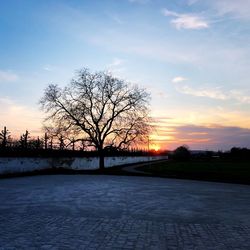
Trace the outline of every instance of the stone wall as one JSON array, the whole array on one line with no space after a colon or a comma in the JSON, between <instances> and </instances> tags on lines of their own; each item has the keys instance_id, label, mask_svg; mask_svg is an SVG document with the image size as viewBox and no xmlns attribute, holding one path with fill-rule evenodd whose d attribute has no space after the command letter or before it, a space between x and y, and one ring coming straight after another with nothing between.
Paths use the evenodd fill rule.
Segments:
<instances>
[{"instance_id":1,"label":"stone wall","mask_svg":"<svg viewBox=\"0 0 250 250\"><path fill-rule=\"evenodd\" d=\"M69 169L84 170L92 170L98 168L99 161L99 157L75 157L69 158L71 157L63 158L35 158L21 157L17 158L5 157L0 157L0 174L15 173L26 172L30 172L35 170L39 170L51 168L57 168L61 167ZM119 157L105 157L105 166L110 167L127 164L159 160L163 159L167 159L167 156L129 156Z\"/></svg>"}]
</instances>

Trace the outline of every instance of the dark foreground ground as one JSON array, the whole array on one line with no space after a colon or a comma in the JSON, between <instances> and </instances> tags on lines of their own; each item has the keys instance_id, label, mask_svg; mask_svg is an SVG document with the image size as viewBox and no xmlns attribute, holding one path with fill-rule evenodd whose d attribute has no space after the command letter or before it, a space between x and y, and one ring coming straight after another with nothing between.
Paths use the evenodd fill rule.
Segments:
<instances>
[{"instance_id":1,"label":"dark foreground ground","mask_svg":"<svg viewBox=\"0 0 250 250\"><path fill-rule=\"evenodd\" d=\"M203 160L177 161L170 160L170 161L153 162L136 168L136 170L142 171L154 176L173 178L200 180L222 182L236 183L243 184L250 184L250 161L239 161L235 160L233 161L229 161L218 159L212 159L208 160Z\"/></svg>"},{"instance_id":2,"label":"dark foreground ground","mask_svg":"<svg viewBox=\"0 0 250 250\"><path fill-rule=\"evenodd\" d=\"M250 186L207 182L146 177L91 175L45 175L28 177L4 179L0 179L0 249L157 249L205 249L233 249L250 249Z\"/></svg>"}]
</instances>

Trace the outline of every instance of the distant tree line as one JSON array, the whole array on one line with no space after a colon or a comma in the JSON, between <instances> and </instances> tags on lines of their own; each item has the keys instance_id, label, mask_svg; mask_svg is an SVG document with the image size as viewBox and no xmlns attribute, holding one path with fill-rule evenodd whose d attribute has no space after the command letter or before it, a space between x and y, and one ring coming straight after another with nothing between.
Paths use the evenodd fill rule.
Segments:
<instances>
[{"instance_id":1,"label":"distant tree line","mask_svg":"<svg viewBox=\"0 0 250 250\"><path fill-rule=\"evenodd\" d=\"M71 150L73 151L78 150L82 150L82 151L86 149L86 144L84 139L76 139L73 137L69 137L64 131L60 131L55 129L49 128L45 128L44 136L31 137L30 132L27 130L17 138L12 137L10 132L5 126L0 133L0 151L4 151L12 149L17 150L38 150L42 149L47 150Z\"/></svg>"},{"instance_id":2,"label":"distant tree line","mask_svg":"<svg viewBox=\"0 0 250 250\"><path fill-rule=\"evenodd\" d=\"M78 139L62 131L50 128L46 128L43 136L36 136L38 137L31 136L30 132L27 130L22 134L18 137L12 137L10 132L6 126L0 131L0 157L8 156L9 157L23 157L21 156L34 157L38 156L41 157L61 157L66 156L83 157L98 156L98 151L93 148L89 147L87 142L83 139ZM157 154L155 152L144 150L136 148L125 149L121 149L113 147L107 147L105 150L105 156L127 156L131 155L136 156L144 156L148 155ZM164 154L168 153L165 151L163 152L159 152L158 154Z\"/></svg>"},{"instance_id":3,"label":"distant tree line","mask_svg":"<svg viewBox=\"0 0 250 250\"><path fill-rule=\"evenodd\" d=\"M222 158L234 160L250 160L250 149L246 148L233 147L229 152L223 152L225 153L219 152L219 154Z\"/></svg>"},{"instance_id":4,"label":"distant tree line","mask_svg":"<svg viewBox=\"0 0 250 250\"><path fill-rule=\"evenodd\" d=\"M1 152L7 151L10 150L36 150L45 148L46 140L43 139L46 138L46 132L44 138L36 137L31 137L29 131L27 130L17 138L12 137L10 131L5 127L1 130L0 135L0 148Z\"/></svg>"},{"instance_id":5,"label":"distant tree line","mask_svg":"<svg viewBox=\"0 0 250 250\"><path fill-rule=\"evenodd\" d=\"M215 159L219 160L240 161L250 160L250 149L246 148L233 147L231 150L223 152L221 151L198 151L200 152L191 151L187 145L183 145L179 147L178 147L173 151L171 152L170 157L172 159L178 161L183 161L198 160L207 161Z\"/></svg>"}]
</instances>

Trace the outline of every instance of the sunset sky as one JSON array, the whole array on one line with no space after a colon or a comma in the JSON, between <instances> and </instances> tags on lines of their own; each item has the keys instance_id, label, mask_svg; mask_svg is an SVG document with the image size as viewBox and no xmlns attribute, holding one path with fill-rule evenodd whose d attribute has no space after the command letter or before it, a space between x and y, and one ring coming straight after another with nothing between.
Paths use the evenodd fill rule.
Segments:
<instances>
[{"instance_id":1,"label":"sunset sky","mask_svg":"<svg viewBox=\"0 0 250 250\"><path fill-rule=\"evenodd\" d=\"M226 150L233 146L250 147L250 6L250 0L90 0L45 0L41 1L21 0L9 0L0 2L0 130L6 125L13 135L19 135L27 129L35 136L41 132L43 114L39 109L38 101L43 94L43 90L50 83L57 83L62 86L68 83L78 69L88 67L92 70L110 70L115 75L146 88L151 94L151 108L156 130L150 137L151 147L158 146L164 149L172 149L183 144L189 145L191 149L203 149Z\"/></svg>"}]
</instances>

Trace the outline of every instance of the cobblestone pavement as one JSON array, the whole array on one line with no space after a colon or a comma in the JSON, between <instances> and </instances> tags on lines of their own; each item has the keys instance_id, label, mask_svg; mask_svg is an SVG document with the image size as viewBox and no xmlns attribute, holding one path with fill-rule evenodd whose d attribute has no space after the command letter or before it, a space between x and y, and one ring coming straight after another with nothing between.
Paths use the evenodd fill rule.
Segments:
<instances>
[{"instance_id":1,"label":"cobblestone pavement","mask_svg":"<svg viewBox=\"0 0 250 250\"><path fill-rule=\"evenodd\" d=\"M250 186L192 181L144 177L108 176L66 175L56 176L39 176L5 179L0 180L0 249L153 249L195 249L199 250L214 249L218 250L231 249L250 249Z\"/></svg>"}]
</instances>

